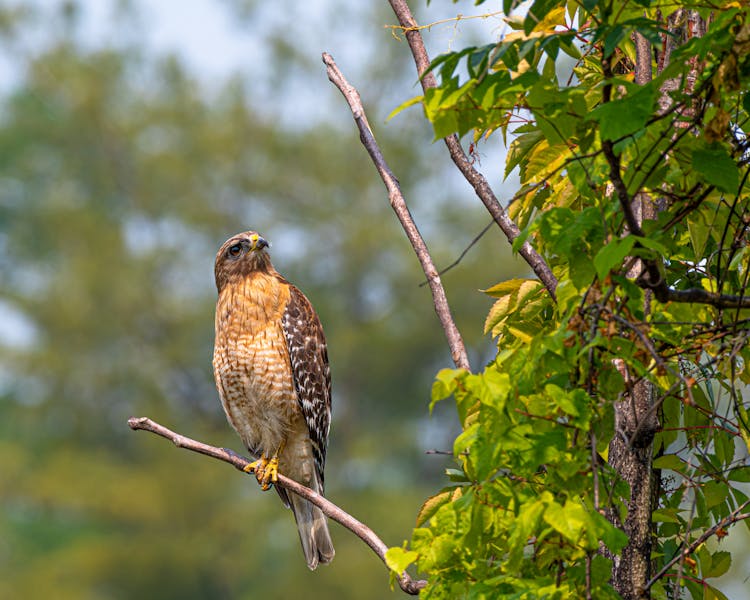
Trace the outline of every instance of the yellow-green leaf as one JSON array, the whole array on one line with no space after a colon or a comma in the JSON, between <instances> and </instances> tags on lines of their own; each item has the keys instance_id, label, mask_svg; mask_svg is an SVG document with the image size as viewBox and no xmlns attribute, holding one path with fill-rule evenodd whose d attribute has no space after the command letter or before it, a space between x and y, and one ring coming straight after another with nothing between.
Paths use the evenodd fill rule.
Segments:
<instances>
[{"instance_id":1,"label":"yellow-green leaf","mask_svg":"<svg viewBox=\"0 0 750 600\"><path fill-rule=\"evenodd\" d=\"M437 511L442 506L457 499L461 494L460 488L451 488L453 489L444 490L439 493L427 498L420 509L416 519L416 526L420 527L426 523Z\"/></svg>"},{"instance_id":2,"label":"yellow-green leaf","mask_svg":"<svg viewBox=\"0 0 750 600\"><path fill-rule=\"evenodd\" d=\"M541 284L538 280L532 279L512 279L495 285L482 291L491 296L499 298L490 310L485 322L484 333L492 331L500 323L520 304L541 288ZM529 337L522 332L518 337Z\"/></svg>"},{"instance_id":3,"label":"yellow-green leaf","mask_svg":"<svg viewBox=\"0 0 750 600\"><path fill-rule=\"evenodd\" d=\"M420 95L412 98L404 102L391 111L389 115L387 116L386 121L388 121L405 109L410 107L423 101L424 95Z\"/></svg>"},{"instance_id":4,"label":"yellow-green leaf","mask_svg":"<svg viewBox=\"0 0 750 600\"><path fill-rule=\"evenodd\" d=\"M405 548L397 547L392 547L387 550L385 554L385 560L388 567L399 575L403 573L409 565L416 561L419 556L418 552L406 550Z\"/></svg>"}]
</instances>

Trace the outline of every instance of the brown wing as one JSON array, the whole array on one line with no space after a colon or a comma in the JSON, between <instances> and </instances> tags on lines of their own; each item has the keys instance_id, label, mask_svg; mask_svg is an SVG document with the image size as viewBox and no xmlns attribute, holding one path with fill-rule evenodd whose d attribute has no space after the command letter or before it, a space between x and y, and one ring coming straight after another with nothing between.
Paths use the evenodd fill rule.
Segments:
<instances>
[{"instance_id":1,"label":"brown wing","mask_svg":"<svg viewBox=\"0 0 750 600\"><path fill-rule=\"evenodd\" d=\"M309 301L299 289L290 284L290 299L282 319L282 326L287 342L295 387L300 408L308 428L317 473L319 477L322 492L327 443L331 416L331 383L330 370L324 333L318 317Z\"/></svg>"}]
</instances>

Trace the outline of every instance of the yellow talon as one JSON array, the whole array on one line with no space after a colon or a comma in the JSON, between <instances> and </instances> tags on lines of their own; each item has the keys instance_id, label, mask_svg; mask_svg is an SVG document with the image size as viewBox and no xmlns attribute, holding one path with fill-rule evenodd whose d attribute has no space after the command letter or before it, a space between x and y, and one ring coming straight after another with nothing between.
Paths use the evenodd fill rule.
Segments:
<instances>
[{"instance_id":1,"label":"yellow talon","mask_svg":"<svg viewBox=\"0 0 750 600\"><path fill-rule=\"evenodd\" d=\"M278 479L278 465L279 461L277 456L270 458L263 456L261 458L247 465L243 470L247 473L254 473L258 482L261 486L262 491L266 491L271 488L272 484L276 483Z\"/></svg>"},{"instance_id":2,"label":"yellow talon","mask_svg":"<svg viewBox=\"0 0 750 600\"><path fill-rule=\"evenodd\" d=\"M259 458L258 460L252 462L246 466L242 470L246 473L257 473L259 469L262 469L261 463L263 459Z\"/></svg>"},{"instance_id":3,"label":"yellow talon","mask_svg":"<svg viewBox=\"0 0 750 600\"><path fill-rule=\"evenodd\" d=\"M262 482L259 480L261 484L262 490L266 491L274 484L278 481L278 465L279 463L278 456L274 456L267 464L262 477Z\"/></svg>"}]
</instances>

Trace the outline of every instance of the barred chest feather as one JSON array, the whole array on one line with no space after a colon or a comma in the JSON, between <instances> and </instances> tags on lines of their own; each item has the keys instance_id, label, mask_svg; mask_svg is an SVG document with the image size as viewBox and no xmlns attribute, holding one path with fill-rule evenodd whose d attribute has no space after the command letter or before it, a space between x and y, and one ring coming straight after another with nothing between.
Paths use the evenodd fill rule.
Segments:
<instances>
[{"instance_id":1,"label":"barred chest feather","mask_svg":"<svg viewBox=\"0 0 750 600\"><path fill-rule=\"evenodd\" d=\"M213 362L214 372L224 409L230 422L250 450L256 453L273 454L286 436L290 425L299 418L299 413L286 340L282 328L282 317L290 297L289 287L273 275L257 272L227 284L219 295L216 314L216 338Z\"/></svg>"}]
</instances>

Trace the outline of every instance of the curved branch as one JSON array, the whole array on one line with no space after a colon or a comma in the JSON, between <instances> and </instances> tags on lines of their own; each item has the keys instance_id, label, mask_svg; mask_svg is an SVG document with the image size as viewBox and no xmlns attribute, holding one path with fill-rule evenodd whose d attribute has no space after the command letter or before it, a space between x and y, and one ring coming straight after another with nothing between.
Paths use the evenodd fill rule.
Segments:
<instances>
[{"instance_id":1,"label":"curved branch","mask_svg":"<svg viewBox=\"0 0 750 600\"><path fill-rule=\"evenodd\" d=\"M456 133L444 138L449 154L461 173L474 189L477 195L511 244L521 233L517 225L509 216L498 200L486 179L480 172L476 170L464 151ZM404 31L414 59L423 90L438 87L433 72L427 72L430 62L420 31L406 0L388 0ZM538 254L526 240L519 249L519 253L529 265L545 286L552 298L556 298L557 279L542 256Z\"/></svg>"},{"instance_id":2,"label":"curved branch","mask_svg":"<svg viewBox=\"0 0 750 600\"><path fill-rule=\"evenodd\" d=\"M339 523L351 531L366 543L378 556L385 564L385 554L388 549L386 545L371 529L319 494L279 473L277 485L302 497L319 507L326 516ZM250 465L251 461L229 450L208 445L176 433L146 417L132 417L127 421L131 429L148 431L170 440L178 447L209 456L230 464L240 471L248 472L244 469ZM422 580L414 580L405 572L397 578L399 585L403 591L411 595L418 595L420 590L425 587L427 582Z\"/></svg>"},{"instance_id":3,"label":"curved branch","mask_svg":"<svg viewBox=\"0 0 750 600\"><path fill-rule=\"evenodd\" d=\"M341 91L349 106L360 133L360 139L371 158L387 189L390 203L400 222L420 262L431 289L435 309L446 336L454 363L456 367L470 370L468 356L461 335L453 319L448 302L438 271L433 262L428 249L411 215L400 188L399 182L388 165L373 135L358 91L349 83L341 72L330 54L323 53L322 58L327 70L329 80Z\"/></svg>"}]
</instances>

